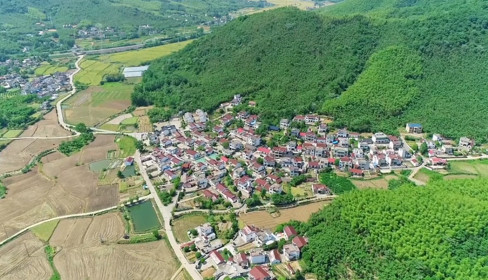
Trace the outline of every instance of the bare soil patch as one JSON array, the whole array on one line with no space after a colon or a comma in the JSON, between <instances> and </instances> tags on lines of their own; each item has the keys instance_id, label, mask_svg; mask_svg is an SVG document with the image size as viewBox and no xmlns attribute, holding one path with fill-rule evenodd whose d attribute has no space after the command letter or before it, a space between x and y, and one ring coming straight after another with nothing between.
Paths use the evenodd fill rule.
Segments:
<instances>
[{"instance_id":1,"label":"bare soil patch","mask_svg":"<svg viewBox=\"0 0 488 280\"><path fill-rule=\"evenodd\" d=\"M247 225L254 225L260 228L274 230L277 225L287 222L291 220L306 221L308 220L312 213L319 211L325 205L331 203L324 201L322 202L312 203L307 205L291 208L279 211L280 215L274 218L268 212L264 211L258 211L245 214L239 216L239 219L243 221Z\"/></svg>"},{"instance_id":2,"label":"bare soil patch","mask_svg":"<svg viewBox=\"0 0 488 280\"><path fill-rule=\"evenodd\" d=\"M45 115L44 114L44 119L28 127L19 137L55 137L68 136L72 134L61 127L58 123L56 111L52 109L52 111Z\"/></svg>"},{"instance_id":3,"label":"bare soil patch","mask_svg":"<svg viewBox=\"0 0 488 280\"><path fill-rule=\"evenodd\" d=\"M172 275L177 271L178 265L172 256L169 248L164 241L147 243L123 245L117 244L109 246L103 245L92 247L86 247L82 246L74 248L65 248L55 256L54 261L56 267L60 273L63 280L96 279L112 280L127 279L171 279ZM103 260L103 265L99 265L101 260Z\"/></svg>"},{"instance_id":4,"label":"bare soil patch","mask_svg":"<svg viewBox=\"0 0 488 280\"><path fill-rule=\"evenodd\" d=\"M115 136L111 135L97 135L94 141L84 148L81 154L80 163L89 163L95 161L101 160L107 158L108 151L114 150L118 151L118 146L115 142Z\"/></svg>"},{"instance_id":5,"label":"bare soil patch","mask_svg":"<svg viewBox=\"0 0 488 280\"><path fill-rule=\"evenodd\" d=\"M33 233L28 232L0 248L0 279L36 280L41 279L49 279L53 273L49 263L46 258L44 251L44 245L41 241L37 239Z\"/></svg>"}]
</instances>

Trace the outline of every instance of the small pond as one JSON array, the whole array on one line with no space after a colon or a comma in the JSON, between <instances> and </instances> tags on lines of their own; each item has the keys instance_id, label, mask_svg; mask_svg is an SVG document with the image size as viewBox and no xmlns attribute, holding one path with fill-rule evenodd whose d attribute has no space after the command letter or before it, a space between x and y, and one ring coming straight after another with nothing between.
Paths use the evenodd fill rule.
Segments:
<instances>
[{"instance_id":1,"label":"small pond","mask_svg":"<svg viewBox=\"0 0 488 280\"><path fill-rule=\"evenodd\" d=\"M91 171L96 172L100 172L104 169L108 169L109 167L112 162L112 160L108 159L104 159L106 160L102 160L90 163L89 167Z\"/></svg>"},{"instance_id":2,"label":"small pond","mask_svg":"<svg viewBox=\"0 0 488 280\"><path fill-rule=\"evenodd\" d=\"M133 206L127 207L134 226L134 231L138 233L156 229L160 227L160 223L152 203L150 200L141 203Z\"/></svg>"},{"instance_id":3,"label":"small pond","mask_svg":"<svg viewBox=\"0 0 488 280\"><path fill-rule=\"evenodd\" d=\"M133 165L129 166L126 166L124 170L123 169L122 173L126 178L128 177L135 176L135 166Z\"/></svg>"}]
</instances>

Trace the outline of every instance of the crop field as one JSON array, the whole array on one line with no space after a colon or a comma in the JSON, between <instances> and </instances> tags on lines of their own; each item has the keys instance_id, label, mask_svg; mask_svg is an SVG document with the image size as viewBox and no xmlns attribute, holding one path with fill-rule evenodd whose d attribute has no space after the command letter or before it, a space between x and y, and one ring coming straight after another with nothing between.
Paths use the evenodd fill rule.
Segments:
<instances>
[{"instance_id":1,"label":"crop field","mask_svg":"<svg viewBox=\"0 0 488 280\"><path fill-rule=\"evenodd\" d=\"M94 141L89 145L82 150L80 159L80 163L88 163L105 159L107 159L108 153L110 151L118 151L118 147L115 141L115 136L111 135L97 135Z\"/></svg>"},{"instance_id":2,"label":"crop field","mask_svg":"<svg viewBox=\"0 0 488 280\"><path fill-rule=\"evenodd\" d=\"M13 240L0 248L0 279L25 280L49 280L53 273L44 251L44 244L33 235L30 231Z\"/></svg>"},{"instance_id":3,"label":"crop field","mask_svg":"<svg viewBox=\"0 0 488 280\"><path fill-rule=\"evenodd\" d=\"M449 173L457 174L461 175L461 174L478 176L483 177L488 177L488 160L474 160L470 161L451 161L450 164L450 168Z\"/></svg>"},{"instance_id":4,"label":"crop field","mask_svg":"<svg viewBox=\"0 0 488 280\"><path fill-rule=\"evenodd\" d=\"M114 244L110 246L102 245L88 245L83 242L81 245L70 247L64 247L62 251L57 254L54 259L54 263L59 272L63 280L94 279L118 280L119 279L171 279L172 275L177 271L178 266L172 255L171 248L163 241L156 242L124 245L118 244ZM99 242L99 237L94 234L93 238ZM103 265L100 265L100 260L103 260Z\"/></svg>"},{"instance_id":5,"label":"crop field","mask_svg":"<svg viewBox=\"0 0 488 280\"><path fill-rule=\"evenodd\" d=\"M357 180L351 179L351 181L357 188L362 189L369 188L384 189L388 189L388 180L384 178L380 178L382 179L366 180Z\"/></svg>"},{"instance_id":6,"label":"crop field","mask_svg":"<svg viewBox=\"0 0 488 280\"><path fill-rule=\"evenodd\" d=\"M28 127L20 136L23 137L55 137L68 136L72 134L65 130L58 124L57 115L55 109L44 116L43 120L40 121Z\"/></svg>"},{"instance_id":7,"label":"crop field","mask_svg":"<svg viewBox=\"0 0 488 280\"><path fill-rule=\"evenodd\" d=\"M121 124L124 120L129 119L133 117L132 114L122 114L111 120L106 123L109 124L117 125Z\"/></svg>"},{"instance_id":8,"label":"crop field","mask_svg":"<svg viewBox=\"0 0 488 280\"><path fill-rule=\"evenodd\" d=\"M59 222L59 220L55 220L37 226L31 229L32 232L41 240L47 242L50 238L57 226Z\"/></svg>"},{"instance_id":9,"label":"crop field","mask_svg":"<svg viewBox=\"0 0 488 280\"><path fill-rule=\"evenodd\" d=\"M153 126L148 116L141 116L143 117L139 117L139 119L138 128L139 132L153 132Z\"/></svg>"},{"instance_id":10,"label":"crop field","mask_svg":"<svg viewBox=\"0 0 488 280\"><path fill-rule=\"evenodd\" d=\"M14 138L20 135L23 131L24 130L8 130L8 131L4 133L1 137L4 138Z\"/></svg>"},{"instance_id":11,"label":"crop field","mask_svg":"<svg viewBox=\"0 0 488 280\"><path fill-rule=\"evenodd\" d=\"M425 183L429 182L431 180L436 177L441 178L444 176L439 173L425 168L421 168L415 175L414 178Z\"/></svg>"},{"instance_id":12,"label":"crop field","mask_svg":"<svg viewBox=\"0 0 488 280\"><path fill-rule=\"evenodd\" d=\"M149 107L139 107L134 110L134 112L132 112L133 116L142 117L140 116L145 116L147 114L148 110L152 109L152 106L147 106Z\"/></svg>"},{"instance_id":13,"label":"crop field","mask_svg":"<svg viewBox=\"0 0 488 280\"><path fill-rule=\"evenodd\" d=\"M207 222L207 217L204 215L186 215L177 219L173 220L173 232L177 241L182 242L189 241L188 235L187 234L188 230L194 229L196 227Z\"/></svg>"},{"instance_id":14,"label":"crop field","mask_svg":"<svg viewBox=\"0 0 488 280\"><path fill-rule=\"evenodd\" d=\"M136 151L136 144L137 140L135 138L128 136L122 136L124 137L118 139L117 142L118 145L121 151L120 157L124 158L133 155Z\"/></svg>"},{"instance_id":15,"label":"crop field","mask_svg":"<svg viewBox=\"0 0 488 280\"><path fill-rule=\"evenodd\" d=\"M3 180L9 191L6 197L0 204L0 229L0 240L31 224L57 216L93 211L110 207L119 203L118 185L99 185L98 174L89 170L89 164L79 164L81 156L84 160L95 158L95 154L100 154L105 158L109 151L114 149L113 136L98 136L96 141L87 146L82 152L67 157L57 152L42 159L42 174L36 167L28 173L7 178ZM35 140L43 142L49 140ZM3 151L9 151L9 147Z\"/></svg>"},{"instance_id":16,"label":"crop field","mask_svg":"<svg viewBox=\"0 0 488 280\"><path fill-rule=\"evenodd\" d=\"M57 72L64 72L68 71L68 67L62 66L57 66L49 64L42 64L39 68L35 69L35 75L40 76L49 75L53 74Z\"/></svg>"},{"instance_id":17,"label":"crop field","mask_svg":"<svg viewBox=\"0 0 488 280\"><path fill-rule=\"evenodd\" d=\"M138 50L123 52L119 53L102 55L98 57L98 60L102 62L107 64L112 63L120 64L126 66L138 66L142 63L157 59L168 55L181 49L193 41L194 40L189 40L182 42L176 43L158 46L157 47L145 48Z\"/></svg>"},{"instance_id":18,"label":"crop field","mask_svg":"<svg viewBox=\"0 0 488 280\"><path fill-rule=\"evenodd\" d=\"M81 71L75 75L74 80L87 84L92 85L99 85L103 78L107 74L115 74L120 72L119 68L121 68L116 64L106 63L94 60L83 60L80 64Z\"/></svg>"},{"instance_id":19,"label":"crop field","mask_svg":"<svg viewBox=\"0 0 488 280\"><path fill-rule=\"evenodd\" d=\"M68 107L63 110L68 123L75 124L82 122L89 126L93 126L106 121L109 117L118 113L126 109L130 106L130 95L134 86L123 83L107 83L102 86L93 86L76 94L65 103Z\"/></svg>"},{"instance_id":20,"label":"crop field","mask_svg":"<svg viewBox=\"0 0 488 280\"><path fill-rule=\"evenodd\" d=\"M123 237L124 233L124 223L120 214L120 213L113 212L93 217L67 219L60 221L49 242L51 246L59 246L66 248L81 246L89 247L102 245L102 241L105 243L112 243L117 241Z\"/></svg>"},{"instance_id":21,"label":"crop field","mask_svg":"<svg viewBox=\"0 0 488 280\"><path fill-rule=\"evenodd\" d=\"M37 154L43 151L48 149L55 148L61 143L62 139L53 139L49 140L39 139L23 139L21 140L15 140L11 143L5 149L0 152L0 173L4 173L21 169Z\"/></svg>"},{"instance_id":22,"label":"crop field","mask_svg":"<svg viewBox=\"0 0 488 280\"><path fill-rule=\"evenodd\" d=\"M311 215L311 214L316 212L323 208L323 206L328 204L331 202L318 202L279 211L280 215L275 218L271 216L268 212L264 211L259 211L243 214L239 216L239 220L242 220L244 224L249 225L254 225L261 228L274 230L277 225L290 221L290 220L307 221Z\"/></svg>"}]
</instances>

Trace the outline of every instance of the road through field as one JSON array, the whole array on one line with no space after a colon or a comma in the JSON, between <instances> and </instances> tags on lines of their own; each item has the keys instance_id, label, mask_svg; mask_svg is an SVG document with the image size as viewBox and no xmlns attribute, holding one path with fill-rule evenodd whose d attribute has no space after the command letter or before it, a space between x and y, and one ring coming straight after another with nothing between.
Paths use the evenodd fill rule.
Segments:
<instances>
[{"instance_id":1,"label":"road through field","mask_svg":"<svg viewBox=\"0 0 488 280\"><path fill-rule=\"evenodd\" d=\"M150 179L145 169L141 167L140 172L144 179L159 210L163 217L166 236L167 237L174 252L180 262L185 268L190 275L194 280L203 280L203 278L199 272L196 269L195 265L190 264L184 255L177 242L171 228L170 222L172 218L172 211L174 208L176 202L174 201L170 204L165 207L159 198L155 188ZM137 151L134 158L137 164L142 167L143 166L141 160L139 151Z\"/></svg>"}]
</instances>

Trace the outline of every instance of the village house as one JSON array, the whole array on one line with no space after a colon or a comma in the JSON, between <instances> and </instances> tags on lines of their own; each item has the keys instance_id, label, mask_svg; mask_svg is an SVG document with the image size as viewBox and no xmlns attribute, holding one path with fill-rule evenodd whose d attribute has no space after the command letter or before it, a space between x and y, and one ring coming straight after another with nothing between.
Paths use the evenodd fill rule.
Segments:
<instances>
[{"instance_id":1,"label":"village house","mask_svg":"<svg viewBox=\"0 0 488 280\"><path fill-rule=\"evenodd\" d=\"M288 119L281 119L280 122L280 128L283 129L287 129L289 127L290 123Z\"/></svg>"},{"instance_id":2,"label":"village house","mask_svg":"<svg viewBox=\"0 0 488 280\"><path fill-rule=\"evenodd\" d=\"M209 199L213 201L214 202L219 199L218 195L214 193L209 190L205 189L202 194L203 194L203 196L207 199Z\"/></svg>"},{"instance_id":3,"label":"village house","mask_svg":"<svg viewBox=\"0 0 488 280\"><path fill-rule=\"evenodd\" d=\"M305 122L305 116L301 115L298 115L294 117L293 120L295 122Z\"/></svg>"},{"instance_id":4,"label":"village house","mask_svg":"<svg viewBox=\"0 0 488 280\"><path fill-rule=\"evenodd\" d=\"M372 137L373 142L378 145L379 144L389 144L390 140L387 135L381 132L376 132Z\"/></svg>"},{"instance_id":5,"label":"village house","mask_svg":"<svg viewBox=\"0 0 488 280\"><path fill-rule=\"evenodd\" d=\"M402 159L399 155L395 154L387 154L386 159L387 163L391 166L401 166L402 164Z\"/></svg>"},{"instance_id":6,"label":"village house","mask_svg":"<svg viewBox=\"0 0 488 280\"><path fill-rule=\"evenodd\" d=\"M348 156L349 151L348 150L347 148L335 147L333 149L333 153L334 157L344 157Z\"/></svg>"},{"instance_id":7,"label":"village house","mask_svg":"<svg viewBox=\"0 0 488 280\"><path fill-rule=\"evenodd\" d=\"M269 156L265 156L267 157L264 157L263 161L263 165L266 167L270 167L271 168L276 166L276 162L274 158L275 157Z\"/></svg>"},{"instance_id":8,"label":"village house","mask_svg":"<svg viewBox=\"0 0 488 280\"><path fill-rule=\"evenodd\" d=\"M389 148L393 150L397 150L402 147L402 143L400 139L398 137L394 136L389 136L389 140L390 140L389 144Z\"/></svg>"},{"instance_id":9,"label":"village house","mask_svg":"<svg viewBox=\"0 0 488 280\"><path fill-rule=\"evenodd\" d=\"M360 178L364 177L364 171L360 169L350 169L349 172L350 172L352 177L356 177Z\"/></svg>"},{"instance_id":10,"label":"village house","mask_svg":"<svg viewBox=\"0 0 488 280\"><path fill-rule=\"evenodd\" d=\"M243 145L240 141L236 140L232 140L229 144L229 149L234 150L241 150L243 149Z\"/></svg>"},{"instance_id":11,"label":"village house","mask_svg":"<svg viewBox=\"0 0 488 280\"><path fill-rule=\"evenodd\" d=\"M253 264L262 264L266 262L266 255L264 250L260 248L255 248L250 250L250 257L249 255L250 263Z\"/></svg>"},{"instance_id":12,"label":"village house","mask_svg":"<svg viewBox=\"0 0 488 280\"><path fill-rule=\"evenodd\" d=\"M283 232L287 240L291 239L292 238L297 235L297 233L294 227L289 225L284 227Z\"/></svg>"},{"instance_id":13,"label":"village house","mask_svg":"<svg viewBox=\"0 0 488 280\"><path fill-rule=\"evenodd\" d=\"M325 185L321 184L312 184L312 192L315 194L325 194L330 195L331 193L331 192Z\"/></svg>"},{"instance_id":14,"label":"village house","mask_svg":"<svg viewBox=\"0 0 488 280\"><path fill-rule=\"evenodd\" d=\"M406 126L406 131L409 133L422 133L422 126L420 124L416 123L407 123Z\"/></svg>"},{"instance_id":15,"label":"village house","mask_svg":"<svg viewBox=\"0 0 488 280\"><path fill-rule=\"evenodd\" d=\"M288 152L286 147L273 147L272 151L274 156L277 157L281 157L283 156Z\"/></svg>"},{"instance_id":16,"label":"village house","mask_svg":"<svg viewBox=\"0 0 488 280\"><path fill-rule=\"evenodd\" d=\"M234 117L230 114L225 114L221 119L222 125L227 126L231 124L234 119Z\"/></svg>"},{"instance_id":17,"label":"village house","mask_svg":"<svg viewBox=\"0 0 488 280\"><path fill-rule=\"evenodd\" d=\"M300 135L300 130L297 128L292 128L290 134L291 132L291 135L295 137L299 137Z\"/></svg>"},{"instance_id":18,"label":"village house","mask_svg":"<svg viewBox=\"0 0 488 280\"><path fill-rule=\"evenodd\" d=\"M306 124L311 125L316 123L320 121L320 119L317 115L309 114L311 115L306 115L304 120Z\"/></svg>"},{"instance_id":19,"label":"village house","mask_svg":"<svg viewBox=\"0 0 488 280\"><path fill-rule=\"evenodd\" d=\"M454 149L452 145L451 145L446 144L442 145L441 149L445 154L452 155L454 154Z\"/></svg>"},{"instance_id":20,"label":"village house","mask_svg":"<svg viewBox=\"0 0 488 280\"><path fill-rule=\"evenodd\" d=\"M292 239L292 244L296 246L300 251L308 244L308 240L305 238L301 236L297 236Z\"/></svg>"},{"instance_id":21,"label":"village house","mask_svg":"<svg viewBox=\"0 0 488 280\"><path fill-rule=\"evenodd\" d=\"M328 130L328 126L327 124L323 124L323 123L319 125L318 129L318 133L325 134Z\"/></svg>"},{"instance_id":22,"label":"village house","mask_svg":"<svg viewBox=\"0 0 488 280\"><path fill-rule=\"evenodd\" d=\"M431 164L431 165L436 166L443 166L448 164L446 163L448 163L446 159L436 158L438 157L432 157L434 158L430 158L429 160Z\"/></svg>"},{"instance_id":23,"label":"village house","mask_svg":"<svg viewBox=\"0 0 488 280\"><path fill-rule=\"evenodd\" d=\"M272 276L269 274L267 270L260 266L254 266L249 273L249 280L272 280Z\"/></svg>"},{"instance_id":24,"label":"village house","mask_svg":"<svg viewBox=\"0 0 488 280\"><path fill-rule=\"evenodd\" d=\"M459 141L459 146L465 148L470 149L475 145L475 141L466 137L461 137Z\"/></svg>"},{"instance_id":25,"label":"village house","mask_svg":"<svg viewBox=\"0 0 488 280\"><path fill-rule=\"evenodd\" d=\"M270 244L276 241L276 236L269 230L264 230L257 233L257 237L254 243L259 247Z\"/></svg>"},{"instance_id":26,"label":"village house","mask_svg":"<svg viewBox=\"0 0 488 280\"><path fill-rule=\"evenodd\" d=\"M248 258L246 254L241 252L242 253L239 253L233 257L233 262L234 262L238 265L243 268L248 268L250 265L250 263Z\"/></svg>"},{"instance_id":27,"label":"village house","mask_svg":"<svg viewBox=\"0 0 488 280\"><path fill-rule=\"evenodd\" d=\"M281 256L277 249L276 249L269 251L268 257L271 265L281 264Z\"/></svg>"},{"instance_id":28,"label":"village house","mask_svg":"<svg viewBox=\"0 0 488 280\"><path fill-rule=\"evenodd\" d=\"M359 168L359 169L364 170L368 170L370 166L370 162L364 159L355 159L353 163L355 163L353 164Z\"/></svg>"},{"instance_id":29,"label":"village house","mask_svg":"<svg viewBox=\"0 0 488 280\"><path fill-rule=\"evenodd\" d=\"M340 138L348 138L348 133L347 129L339 129L337 133L336 134L337 137Z\"/></svg>"},{"instance_id":30,"label":"village house","mask_svg":"<svg viewBox=\"0 0 488 280\"><path fill-rule=\"evenodd\" d=\"M293 167L288 168L290 169L290 176L293 177L299 176L301 174L301 170L299 168L295 167L291 166Z\"/></svg>"},{"instance_id":31,"label":"village house","mask_svg":"<svg viewBox=\"0 0 488 280\"><path fill-rule=\"evenodd\" d=\"M283 247L283 254L286 260L287 259L289 261L294 261L300 259L300 250L296 245L292 244L285 244Z\"/></svg>"},{"instance_id":32,"label":"village house","mask_svg":"<svg viewBox=\"0 0 488 280\"><path fill-rule=\"evenodd\" d=\"M133 157L129 157L124 160L124 164L125 166L129 166L133 165L134 161L134 158Z\"/></svg>"},{"instance_id":33,"label":"village house","mask_svg":"<svg viewBox=\"0 0 488 280\"><path fill-rule=\"evenodd\" d=\"M442 135L438 134L433 134L432 139L432 140L437 142L438 141L443 141L444 139L444 137Z\"/></svg>"},{"instance_id":34,"label":"village house","mask_svg":"<svg viewBox=\"0 0 488 280\"><path fill-rule=\"evenodd\" d=\"M311 161L313 162L309 162L307 167L309 168L307 169L311 169L317 171L318 171L324 168L325 166L324 167L323 163L315 161Z\"/></svg>"},{"instance_id":35,"label":"village house","mask_svg":"<svg viewBox=\"0 0 488 280\"><path fill-rule=\"evenodd\" d=\"M245 226L244 228L239 231L239 237L246 243L254 242L253 241L257 239L257 234L260 230L256 227L252 226Z\"/></svg>"},{"instance_id":36,"label":"village house","mask_svg":"<svg viewBox=\"0 0 488 280\"><path fill-rule=\"evenodd\" d=\"M245 120L249 117L249 113L246 111L242 111L238 113L237 116L238 119Z\"/></svg>"},{"instance_id":37,"label":"village house","mask_svg":"<svg viewBox=\"0 0 488 280\"><path fill-rule=\"evenodd\" d=\"M388 165L388 163L384 154L376 154L372 156L374 157L373 158L372 163L375 167L384 167Z\"/></svg>"},{"instance_id":38,"label":"village house","mask_svg":"<svg viewBox=\"0 0 488 280\"><path fill-rule=\"evenodd\" d=\"M210 258L215 265L217 266L224 263L225 261L225 260L219 251L214 251L210 253Z\"/></svg>"}]
</instances>

